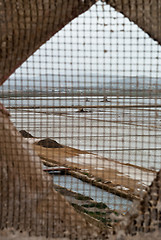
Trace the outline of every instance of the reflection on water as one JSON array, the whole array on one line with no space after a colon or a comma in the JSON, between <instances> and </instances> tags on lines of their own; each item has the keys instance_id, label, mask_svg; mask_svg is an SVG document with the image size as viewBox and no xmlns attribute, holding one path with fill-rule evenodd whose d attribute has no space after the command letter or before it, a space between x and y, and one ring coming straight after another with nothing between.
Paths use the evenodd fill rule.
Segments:
<instances>
[{"instance_id":1,"label":"reflection on water","mask_svg":"<svg viewBox=\"0 0 161 240\"><path fill-rule=\"evenodd\" d=\"M106 191L99 188L91 185L76 178L69 175L55 175L54 174L53 179L54 184L56 184L66 188L74 192L76 192L82 194L91 198L95 201L104 203L111 209L115 209L121 211L127 211L132 203L131 201L125 199L110 193L106 192Z\"/></svg>"}]
</instances>

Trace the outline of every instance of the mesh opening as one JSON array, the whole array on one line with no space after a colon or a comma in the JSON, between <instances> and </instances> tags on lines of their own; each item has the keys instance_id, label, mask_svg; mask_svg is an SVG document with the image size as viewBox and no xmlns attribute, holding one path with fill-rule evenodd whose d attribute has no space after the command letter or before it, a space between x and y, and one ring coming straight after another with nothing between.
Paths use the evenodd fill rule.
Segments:
<instances>
[{"instance_id":1,"label":"mesh opening","mask_svg":"<svg viewBox=\"0 0 161 240\"><path fill-rule=\"evenodd\" d=\"M159 203L160 155L161 151L160 144L161 73L160 68L161 57L160 46L160 16L161 5L160 1L151 1L146 5L141 1L106 1L60 1L36 1L25 3L18 1L10 2L6 0L6 4L0 0L1 9L0 14L1 22L0 55L1 62L0 73L1 90L0 101L0 117L1 125L0 134L1 180L0 211L2 218L0 225L1 230L12 227L18 231L27 232L30 236L61 237L67 237L71 239L106 239L110 232L114 230L124 215L130 214L132 220L126 227L125 234L133 234L137 232L149 232L159 227ZM131 207L135 199L137 207ZM140 216L137 209L141 209Z\"/></svg>"}]
</instances>

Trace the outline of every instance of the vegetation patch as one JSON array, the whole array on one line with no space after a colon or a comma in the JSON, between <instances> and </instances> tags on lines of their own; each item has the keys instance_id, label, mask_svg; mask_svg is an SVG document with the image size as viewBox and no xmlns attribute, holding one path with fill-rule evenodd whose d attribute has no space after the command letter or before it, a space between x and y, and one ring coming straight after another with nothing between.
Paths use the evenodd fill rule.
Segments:
<instances>
[{"instance_id":1,"label":"vegetation patch","mask_svg":"<svg viewBox=\"0 0 161 240\"><path fill-rule=\"evenodd\" d=\"M90 177L90 174L86 172L80 172L83 174L89 177Z\"/></svg>"},{"instance_id":2,"label":"vegetation patch","mask_svg":"<svg viewBox=\"0 0 161 240\"><path fill-rule=\"evenodd\" d=\"M90 197L86 196L83 195L78 193L75 198L78 200L92 200Z\"/></svg>"},{"instance_id":3,"label":"vegetation patch","mask_svg":"<svg viewBox=\"0 0 161 240\"><path fill-rule=\"evenodd\" d=\"M102 202L92 202L94 203L84 204L82 205L83 207L88 208L93 208L94 207L99 209L103 209L107 208L107 205Z\"/></svg>"},{"instance_id":4,"label":"vegetation patch","mask_svg":"<svg viewBox=\"0 0 161 240\"><path fill-rule=\"evenodd\" d=\"M111 223L112 222L111 218L107 217L107 216L106 212L102 212L96 211L95 212L89 211L85 209L84 208L84 213L85 213L96 219L109 226L110 225L111 226L110 222Z\"/></svg>"}]
</instances>

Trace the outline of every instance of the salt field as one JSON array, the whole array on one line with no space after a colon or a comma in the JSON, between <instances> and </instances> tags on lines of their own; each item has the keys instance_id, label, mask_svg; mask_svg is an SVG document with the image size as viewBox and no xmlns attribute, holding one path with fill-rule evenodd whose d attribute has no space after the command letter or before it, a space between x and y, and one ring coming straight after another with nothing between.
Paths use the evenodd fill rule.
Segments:
<instances>
[{"instance_id":1,"label":"salt field","mask_svg":"<svg viewBox=\"0 0 161 240\"><path fill-rule=\"evenodd\" d=\"M36 97L34 98L21 98L5 99L3 102L6 107L16 107L16 110L11 108L11 119L15 124L19 130L24 129L36 137L41 138L49 137L53 138L60 143L68 146L98 154L98 155L120 161L125 163L129 163L147 168L157 169L161 168L160 158L161 152L161 116L160 109L161 99L150 98L120 97L110 97L108 102L102 102L102 97L59 97L52 98L42 97L42 99ZM83 106L88 112L79 112L78 106Z\"/></svg>"},{"instance_id":2,"label":"salt field","mask_svg":"<svg viewBox=\"0 0 161 240\"><path fill-rule=\"evenodd\" d=\"M40 138L50 137L62 144L65 145L97 154L104 157L113 159L124 163L128 163L151 169L160 169L161 167L160 159L161 151L161 112L161 98L122 97L110 96L107 102L103 102L103 97L82 97L43 97L40 99L40 97L4 99L3 102L5 106L10 108L11 115L11 119L15 124L19 130L24 129L29 132L34 136ZM80 111L81 106L85 112Z\"/></svg>"}]
</instances>

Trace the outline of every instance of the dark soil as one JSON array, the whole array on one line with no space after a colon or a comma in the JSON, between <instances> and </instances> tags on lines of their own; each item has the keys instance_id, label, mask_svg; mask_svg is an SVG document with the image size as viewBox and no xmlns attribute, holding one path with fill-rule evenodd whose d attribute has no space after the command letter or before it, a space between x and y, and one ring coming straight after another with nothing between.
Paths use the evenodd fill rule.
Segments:
<instances>
[{"instance_id":1,"label":"dark soil","mask_svg":"<svg viewBox=\"0 0 161 240\"><path fill-rule=\"evenodd\" d=\"M19 131L24 138L34 138L30 133L24 130L21 130Z\"/></svg>"},{"instance_id":2,"label":"dark soil","mask_svg":"<svg viewBox=\"0 0 161 240\"><path fill-rule=\"evenodd\" d=\"M55 141L56 140L49 139L51 138L48 138L41 140L36 144L46 148L63 148L63 146Z\"/></svg>"}]
</instances>

